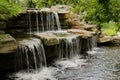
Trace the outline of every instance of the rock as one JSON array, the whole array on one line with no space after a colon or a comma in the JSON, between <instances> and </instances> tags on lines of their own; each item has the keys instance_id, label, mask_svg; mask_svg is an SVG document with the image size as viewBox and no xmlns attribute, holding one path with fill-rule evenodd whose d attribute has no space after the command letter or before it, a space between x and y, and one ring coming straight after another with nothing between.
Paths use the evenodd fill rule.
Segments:
<instances>
[{"instance_id":1,"label":"rock","mask_svg":"<svg viewBox=\"0 0 120 80\"><path fill-rule=\"evenodd\" d=\"M43 32L45 33L37 33L33 35L37 38L40 38L46 46L50 46L59 44L59 39L57 39L57 38L53 33L47 32Z\"/></svg>"},{"instance_id":2,"label":"rock","mask_svg":"<svg viewBox=\"0 0 120 80\"><path fill-rule=\"evenodd\" d=\"M76 26L71 26L71 29L80 29L84 30L84 26L83 25L79 26L80 25Z\"/></svg>"},{"instance_id":3,"label":"rock","mask_svg":"<svg viewBox=\"0 0 120 80\"><path fill-rule=\"evenodd\" d=\"M83 34L95 34L95 33L90 31L78 29L68 29L69 34L70 33L74 33Z\"/></svg>"},{"instance_id":4,"label":"rock","mask_svg":"<svg viewBox=\"0 0 120 80\"><path fill-rule=\"evenodd\" d=\"M52 12L51 8L43 8L39 11L44 12Z\"/></svg>"},{"instance_id":5,"label":"rock","mask_svg":"<svg viewBox=\"0 0 120 80\"><path fill-rule=\"evenodd\" d=\"M103 43L110 42L114 39L110 36L105 36L101 38L100 39L99 37L97 42L99 43Z\"/></svg>"},{"instance_id":6,"label":"rock","mask_svg":"<svg viewBox=\"0 0 120 80\"><path fill-rule=\"evenodd\" d=\"M80 34L78 35L85 39L92 37L92 35L90 34Z\"/></svg>"},{"instance_id":7,"label":"rock","mask_svg":"<svg viewBox=\"0 0 120 80\"><path fill-rule=\"evenodd\" d=\"M85 29L88 30L95 29L96 27L96 25L91 25L85 24Z\"/></svg>"},{"instance_id":8,"label":"rock","mask_svg":"<svg viewBox=\"0 0 120 80\"><path fill-rule=\"evenodd\" d=\"M69 20L69 26L83 26L83 24L82 24L80 23L82 22L78 21Z\"/></svg>"},{"instance_id":9,"label":"rock","mask_svg":"<svg viewBox=\"0 0 120 80\"><path fill-rule=\"evenodd\" d=\"M79 35L83 38L93 37L92 36L93 32L88 31L84 30L76 29L68 29L68 33L78 34Z\"/></svg>"},{"instance_id":10,"label":"rock","mask_svg":"<svg viewBox=\"0 0 120 80\"><path fill-rule=\"evenodd\" d=\"M66 19L70 18L70 12L61 12L63 13L58 13L59 17L59 19Z\"/></svg>"},{"instance_id":11,"label":"rock","mask_svg":"<svg viewBox=\"0 0 120 80\"><path fill-rule=\"evenodd\" d=\"M120 36L113 36L113 42L118 43L120 43Z\"/></svg>"},{"instance_id":12,"label":"rock","mask_svg":"<svg viewBox=\"0 0 120 80\"><path fill-rule=\"evenodd\" d=\"M5 29L6 27L6 22L2 21L0 21L0 29Z\"/></svg>"},{"instance_id":13,"label":"rock","mask_svg":"<svg viewBox=\"0 0 120 80\"><path fill-rule=\"evenodd\" d=\"M79 15L75 13L71 12L70 13L70 18L73 20L80 20Z\"/></svg>"},{"instance_id":14,"label":"rock","mask_svg":"<svg viewBox=\"0 0 120 80\"><path fill-rule=\"evenodd\" d=\"M14 38L8 34L0 34L0 53L11 53L15 51L16 49L16 42Z\"/></svg>"},{"instance_id":15,"label":"rock","mask_svg":"<svg viewBox=\"0 0 120 80\"><path fill-rule=\"evenodd\" d=\"M72 9L72 7L71 6L63 5L57 5L55 6L51 6L52 11L54 11L58 13L58 14L69 13Z\"/></svg>"},{"instance_id":16,"label":"rock","mask_svg":"<svg viewBox=\"0 0 120 80\"><path fill-rule=\"evenodd\" d=\"M0 34L5 34L5 31L1 30L0 29Z\"/></svg>"}]
</instances>

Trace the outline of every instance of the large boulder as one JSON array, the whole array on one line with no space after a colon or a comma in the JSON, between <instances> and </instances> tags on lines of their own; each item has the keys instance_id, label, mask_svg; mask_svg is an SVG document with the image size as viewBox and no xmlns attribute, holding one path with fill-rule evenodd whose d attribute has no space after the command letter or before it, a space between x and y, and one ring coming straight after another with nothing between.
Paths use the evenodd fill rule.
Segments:
<instances>
[{"instance_id":1,"label":"large boulder","mask_svg":"<svg viewBox=\"0 0 120 80\"><path fill-rule=\"evenodd\" d=\"M10 53L15 52L16 48L16 41L13 37L8 34L0 34L0 51L1 55L3 53Z\"/></svg>"},{"instance_id":2,"label":"large boulder","mask_svg":"<svg viewBox=\"0 0 120 80\"><path fill-rule=\"evenodd\" d=\"M46 46L50 46L59 44L59 40L53 33L49 32L46 32L42 33L37 33L33 35L37 38L40 38Z\"/></svg>"}]
</instances>

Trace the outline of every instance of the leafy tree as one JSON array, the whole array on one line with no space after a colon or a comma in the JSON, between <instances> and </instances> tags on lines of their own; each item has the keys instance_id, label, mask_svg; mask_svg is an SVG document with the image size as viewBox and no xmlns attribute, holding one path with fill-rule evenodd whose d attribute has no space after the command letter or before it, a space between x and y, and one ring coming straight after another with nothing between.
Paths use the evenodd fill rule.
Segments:
<instances>
[{"instance_id":1,"label":"leafy tree","mask_svg":"<svg viewBox=\"0 0 120 80\"><path fill-rule=\"evenodd\" d=\"M16 0L0 0L0 20L4 20L8 19L8 18L13 16L17 16L21 10L23 10L23 8L21 6L20 2Z\"/></svg>"}]
</instances>

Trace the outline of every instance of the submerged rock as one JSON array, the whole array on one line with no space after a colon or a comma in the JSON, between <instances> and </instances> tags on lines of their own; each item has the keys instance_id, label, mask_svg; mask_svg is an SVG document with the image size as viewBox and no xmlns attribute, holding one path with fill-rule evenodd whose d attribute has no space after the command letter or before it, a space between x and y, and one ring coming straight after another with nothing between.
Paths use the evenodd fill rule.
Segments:
<instances>
[{"instance_id":1,"label":"submerged rock","mask_svg":"<svg viewBox=\"0 0 120 80\"><path fill-rule=\"evenodd\" d=\"M0 34L0 53L10 53L15 51L16 49L16 42L14 38L8 34Z\"/></svg>"},{"instance_id":2,"label":"submerged rock","mask_svg":"<svg viewBox=\"0 0 120 80\"><path fill-rule=\"evenodd\" d=\"M58 39L53 33L47 32L43 32L45 33L38 33L34 34L34 36L41 39L46 46L50 46L59 44L59 40Z\"/></svg>"}]
</instances>

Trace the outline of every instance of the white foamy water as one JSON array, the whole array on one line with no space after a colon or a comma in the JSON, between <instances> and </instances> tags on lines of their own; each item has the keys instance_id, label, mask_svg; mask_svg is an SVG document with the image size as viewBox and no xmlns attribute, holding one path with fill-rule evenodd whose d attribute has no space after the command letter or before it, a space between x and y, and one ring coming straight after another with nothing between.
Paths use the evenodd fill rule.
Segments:
<instances>
[{"instance_id":1,"label":"white foamy water","mask_svg":"<svg viewBox=\"0 0 120 80\"><path fill-rule=\"evenodd\" d=\"M79 69L82 65L86 65L86 60L84 59L80 59L80 57L76 56L71 59L68 59L64 60L64 58L62 61L62 59L55 62L55 63L57 67L62 69L63 70L69 68L74 69L79 67Z\"/></svg>"},{"instance_id":2,"label":"white foamy water","mask_svg":"<svg viewBox=\"0 0 120 80\"><path fill-rule=\"evenodd\" d=\"M32 72L28 72L22 71L16 73L9 77L14 78L14 80L58 80L58 78L57 77L65 74L65 69L75 69L79 68L83 65L86 65L87 64L85 59L80 59L80 57L78 56L76 56L70 59L65 59L61 60L63 59L55 61L54 65L57 67L43 67L37 70L38 71L33 70Z\"/></svg>"},{"instance_id":3,"label":"white foamy water","mask_svg":"<svg viewBox=\"0 0 120 80\"><path fill-rule=\"evenodd\" d=\"M19 68L18 69L22 68L20 69L27 69L28 73L29 72L31 67L32 69L35 68L36 70L40 67L48 65L46 63L46 58L44 48L42 43L40 39L32 38L31 39L27 39L20 42L19 46L17 48L17 53L15 57L17 58L15 58L16 60L16 69ZM19 65L21 67L18 67ZM25 66L26 64L26 68Z\"/></svg>"},{"instance_id":4,"label":"white foamy water","mask_svg":"<svg viewBox=\"0 0 120 80\"><path fill-rule=\"evenodd\" d=\"M57 79L53 77L54 73L52 70L46 67L43 67L43 68L37 71L33 72L28 72L30 73L24 72L19 72L9 77L13 77L14 76L15 77L14 80L57 80Z\"/></svg>"}]
</instances>

